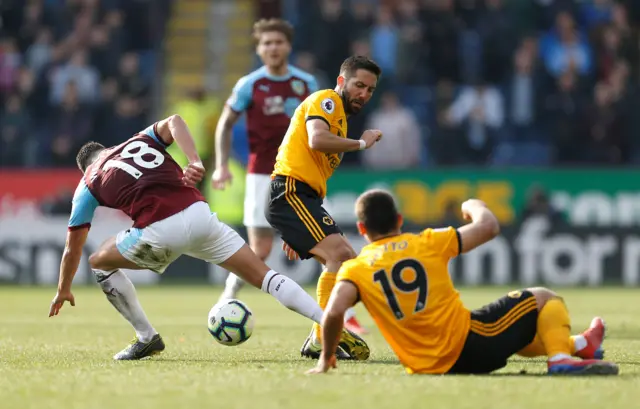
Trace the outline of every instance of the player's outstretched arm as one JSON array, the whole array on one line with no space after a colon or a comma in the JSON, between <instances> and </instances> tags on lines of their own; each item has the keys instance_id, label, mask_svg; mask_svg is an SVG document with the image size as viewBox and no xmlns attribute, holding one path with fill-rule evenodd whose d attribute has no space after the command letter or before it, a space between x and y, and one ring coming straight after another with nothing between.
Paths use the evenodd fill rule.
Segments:
<instances>
[{"instance_id":1,"label":"player's outstretched arm","mask_svg":"<svg viewBox=\"0 0 640 409\"><path fill-rule=\"evenodd\" d=\"M217 124L215 132L215 163L216 167L227 166L231 150L232 142L233 127L239 119L241 114L236 112L229 106L225 105L221 117Z\"/></svg>"},{"instance_id":2,"label":"player's outstretched arm","mask_svg":"<svg viewBox=\"0 0 640 409\"><path fill-rule=\"evenodd\" d=\"M306 126L309 146L313 149L325 153L339 153L348 152L366 149L372 146L380 139L382 132L375 130L368 130L364 132L360 140L354 140L337 136L330 132L330 128L326 121L322 119L314 119L307 119Z\"/></svg>"},{"instance_id":3,"label":"player's outstretched arm","mask_svg":"<svg viewBox=\"0 0 640 409\"><path fill-rule=\"evenodd\" d=\"M336 366L335 355L339 342L340 337L342 332L345 312L357 302L358 298L358 291L355 285L348 281L339 281L335 286L333 290L329 301L324 313L322 323L322 337L323 347L321 356L316 367L307 373L323 373Z\"/></svg>"},{"instance_id":4,"label":"player's outstretched arm","mask_svg":"<svg viewBox=\"0 0 640 409\"><path fill-rule=\"evenodd\" d=\"M468 252L485 243L491 240L499 234L500 230L500 226L498 221L494 214L487 207L485 203L476 199L469 199L463 203L461 208L463 217L467 220L471 220L470 224L460 227L458 231L461 243L461 253Z\"/></svg>"},{"instance_id":5,"label":"player's outstretched arm","mask_svg":"<svg viewBox=\"0 0 640 409\"><path fill-rule=\"evenodd\" d=\"M75 301L71 289L72 282L78 268L82 254L83 247L86 242L89 230L89 227L81 227L81 228L70 230L68 232L60 267L60 273L57 293L51 304L50 308L49 317L56 315L57 316L65 301L69 301L72 306L75 306Z\"/></svg>"},{"instance_id":6,"label":"player's outstretched arm","mask_svg":"<svg viewBox=\"0 0 640 409\"><path fill-rule=\"evenodd\" d=\"M229 106L225 104L221 117L217 124L215 134L215 164L215 170L212 179L212 184L215 189L223 189L227 182L231 183L232 176L228 168L228 162L231 150L232 140L232 133L233 127L240 117L241 114L235 111Z\"/></svg>"}]
</instances>

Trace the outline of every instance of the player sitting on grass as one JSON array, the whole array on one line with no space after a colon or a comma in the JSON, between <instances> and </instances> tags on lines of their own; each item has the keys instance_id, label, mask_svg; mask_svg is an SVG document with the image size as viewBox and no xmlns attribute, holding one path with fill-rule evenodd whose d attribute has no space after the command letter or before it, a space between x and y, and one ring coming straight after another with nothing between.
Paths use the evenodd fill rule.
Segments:
<instances>
[{"instance_id":1,"label":"player sitting on grass","mask_svg":"<svg viewBox=\"0 0 640 409\"><path fill-rule=\"evenodd\" d=\"M110 303L135 328L136 336L132 344L113 357L117 360L137 360L163 351L165 347L163 340L148 320L138 300L133 284L120 269L148 269L160 274L183 253L218 265L237 274L250 284L272 295L285 306L316 322L321 319L322 311L318 304L295 282L271 269L251 251L242 238L226 224L220 222L195 186L204 177L204 170L186 123L176 114L149 127L118 146L107 148L95 142L86 143L77 154L78 166L84 175L74 195L66 243L61 263L58 291L50 306L49 316L57 315L65 302L75 305L71 287L96 208L102 206L121 210L133 220L133 227L109 239L88 259L98 282ZM351 348L368 351L366 343L346 331L340 354L345 355L352 353ZM184 172L165 150L174 140L190 161Z\"/></svg>"},{"instance_id":2,"label":"player sitting on grass","mask_svg":"<svg viewBox=\"0 0 640 409\"><path fill-rule=\"evenodd\" d=\"M533 288L513 292L473 312L465 308L451 280L447 266L451 258L476 248L499 234L499 223L482 201L471 199L462 204L462 215L472 223L459 228L427 229L418 234L401 233L402 217L398 214L392 195L380 190L364 192L356 202L357 229L370 243L362 249L358 257L342 264L322 322L324 347L316 368L310 373L323 373L336 366L334 353L342 325L343 312L361 300L408 373L437 374L484 374L505 367L510 356L516 354L528 357L548 356L548 374L618 374L618 365L601 360L604 325L600 318L595 318L589 329L577 336L571 337L569 314L562 298L546 288Z\"/></svg>"}]
</instances>

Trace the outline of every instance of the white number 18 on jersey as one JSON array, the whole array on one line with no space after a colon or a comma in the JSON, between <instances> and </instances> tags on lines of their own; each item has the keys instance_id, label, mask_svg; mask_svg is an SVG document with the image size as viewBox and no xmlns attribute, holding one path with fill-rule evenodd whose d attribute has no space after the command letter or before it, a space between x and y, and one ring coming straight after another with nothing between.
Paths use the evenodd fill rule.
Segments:
<instances>
[{"instance_id":1,"label":"white number 18 on jersey","mask_svg":"<svg viewBox=\"0 0 640 409\"><path fill-rule=\"evenodd\" d=\"M126 159L132 158L135 164L146 169L153 169L162 165L165 159L164 155L144 142L140 141L135 141L125 146L120 155L121 158ZM143 174L143 172L130 164L117 159L112 159L103 164L103 171L112 168L117 168L122 170L134 177L135 179L139 179ZM144 155L153 155L152 160L148 161L143 158Z\"/></svg>"}]
</instances>

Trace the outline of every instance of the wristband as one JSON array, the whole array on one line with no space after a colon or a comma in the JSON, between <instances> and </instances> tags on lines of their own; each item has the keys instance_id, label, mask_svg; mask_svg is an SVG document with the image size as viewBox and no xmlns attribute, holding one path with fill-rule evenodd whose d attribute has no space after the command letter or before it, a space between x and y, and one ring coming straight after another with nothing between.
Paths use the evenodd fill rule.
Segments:
<instances>
[{"instance_id":1,"label":"wristband","mask_svg":"<svg viewBox=\"0 0 640 409\"><path fill-rule=\"evenodd\" d=\"M358 141L360 145L359 150L363 150L366 149L366 142L363 140L362 139L358 140Z\"/></svg>"}]
</instances>

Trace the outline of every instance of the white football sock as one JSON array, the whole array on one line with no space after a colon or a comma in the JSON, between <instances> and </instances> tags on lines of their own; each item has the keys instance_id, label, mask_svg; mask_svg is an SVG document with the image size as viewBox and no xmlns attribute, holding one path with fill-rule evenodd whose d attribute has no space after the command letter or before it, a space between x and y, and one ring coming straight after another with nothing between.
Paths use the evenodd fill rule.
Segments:
<instances>
[{"instance_id":1,"label":"white football sock","mask_svg":"<svg viewBox=\"0 0 640 409\"><path fill-rule=\"evenodd\" d=\"M262 291L268 293L276 298L284 306L310 319L319 324L321 323L323 312L317 302L294 281L287 277L272 270L266 274L261 287Z\"/></svg>"},{"instance_id":2,"label":"white football sock","mask_svg":"<svg viewBox=\"0 0 640 409\"><path fill-rule=\"evenodd\" d=\"M225 288L222 294L221 299L231 299L236 298L238 291L244 286L245 282L239 277L233 273L229 273L225 283Z\"/></svg>"},{"instance_id":3,"label":"white football sock","mask_svg":"<svg viewBox=\"0 0 640 409\"><path fill-rule=\"evenodd\" d=\"M352 318L354 318L356 315L355 309L352 307L345 312L344 320L345 322Z\"/></svg>"},{"instance_id":4,"label":"white football sock","mask_svg":"<svg viewBox=\"0 0 640 409\"><path fill-rule=\"evenodd\" d=\"M115 308L134 328L139 341L144 342L149 342L157 332L152 326L140 304L133 284L127 276L122 271L118 270L111 272L107 272L99 270L93 270L97 280L108 300Z\"/></svg>"},{"instance_id":5,"label":"white football sock","mask_svg":"<svg viewBox=\"0 0 640 409\"><path fill-rule=\"evenodd\" d=\"M583 349L587 346L587 342L586 338L582 335L578 335L573 337L575 350L577 352Z\"/></svg>"}]
</instances>

